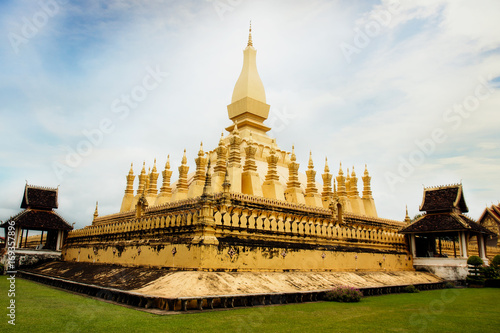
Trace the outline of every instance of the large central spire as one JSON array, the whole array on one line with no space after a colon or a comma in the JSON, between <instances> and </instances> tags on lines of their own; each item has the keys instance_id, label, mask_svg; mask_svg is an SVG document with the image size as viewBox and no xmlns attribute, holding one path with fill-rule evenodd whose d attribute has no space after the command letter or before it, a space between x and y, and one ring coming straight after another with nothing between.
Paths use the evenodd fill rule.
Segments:
<instances>
[{"instance_id":1,"label":"large central spire","mask_svg":"<svg viewBox=\"0 0 500 333\"><path fill-rule=\"evenodd\" d=\"M249 37L247 45L243 52L244 54L244 60L242 70L234 88L232 98L232 103L236 102L243 98L248 97L252 98L266 104L266 97L264 87L257 70L256 61L256 50L253 46L251 31L251 26L250 24L249 33Z\"/></svg>"},{"instance_id":2,"label":"large central spire","mask_svg":"<svg viewBox=\"0 0 500 333\"><path fill-rule=\"evenodd\" d=\"M257 70L256 61L256 50L253 46L251 31L251 25L250 23L249 36L247 46L243 51L244 57L242 70L234 88L231 103L228 107L229 118L238 124L238 129L243 129L247 127L252 130L257 132L264 133L271 129L263 124L268 116L270 107L266 102L266 97L264 87ZM234 125L226 128L231 131Z\"/></svg>"}]
</instances>

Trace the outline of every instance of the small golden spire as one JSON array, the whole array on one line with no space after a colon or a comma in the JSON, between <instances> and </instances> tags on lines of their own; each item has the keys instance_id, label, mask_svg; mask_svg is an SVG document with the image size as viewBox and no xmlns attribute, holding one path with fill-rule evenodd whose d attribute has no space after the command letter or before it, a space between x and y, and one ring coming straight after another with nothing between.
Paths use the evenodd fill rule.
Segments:
<instances>
[{"instance_id":1,"label":"small golden spire","mask_svg":"<svg viewBox=\"0 0 500 333\"><path fill-rule=\"evenodd\" d=\"M143 167L141 171L141 174L145 174L146 173L145 168L145 160L143 163Z\"/></svg>"},{"instance_id":2,"label":"small golden spire","mask_svg":"<svg viewBox=\"0 0 500 333\"><path fill-rule=\"evenodd\" d=\"M152 170L153 173L156 173L157 172L156 163L156 157L154 160L154 164Z\"/></svg>"},{"instance_id":3,"label":"small golden spire","mask_svg":"<svg viewBox=\"0 0 500 333\"><path fill-rule=\"evenodd\" d=\"M339 175L343 175L342 164L340 161L339 174Z\"/></svg>"},{"instance_id":4,"label":"small golden spire","mask_svg":"<svg viewBox=\"0 0 500 333\"><path fill-rule=\"evenodd\" d=\"M187 164L186 149L184 149L184 152L181 162L182 165L186 165Z\"/></svg>"},{"instance_id":5,"label":"small golden spire","mask_svg":"<svg viewBox=\"0 0 500 333\"><path fill-rule=\"evenodd\" d=\"M203 146L203 142L200 143L200 148L198 154L199 157L203 157L204 155Z\"/></svg>"},{"instance_id":6,"label":"small golden spire","mask_svg":"<svg viewBox=\"0 0 500 333\"><path fill-rule=\"evenodd\" d=\"M129 174L133 175L133 163L131 163L131 168L130 166Z\"/></svg>"},{"instance_id":7,"label":"small golden spire","mask_svg":"<svg viewBox=\"0 0 500 333\"><path fill-rule=\"evenodd\" d=\"M253 46L252 36L251 32L252 32L251 24L251 20L250 19L249 35L248 43L247 46Z\"/></svg>"},{"instance_id":8,"label":"small golden spire","mask_svg":"<svg viewBox=\"0 0 500 333\"><path fill-rule=\"evenodd\" d=\"M404 221L408 223L412 220L411 219L408 213L408 209L406 204L406 215Z\"/></svg>"},{"instance_id":9,"label":"small golden spire","mask_svg":"<svg viewBox=\"0 0 500 333\"><path fill-rule=\"evenodd\" d=\"M325 157L325 167L324 171L325 173L329 173L330 172L327 160L327 157Z\"/></svg>"},{"instance_id":10,"label":"small golden spire","mask_svg":"<svg viewBox=\"0 0 500 333\"><path fill-rule=\"evenodd\" d=\"M165 169L167 170L170 169L170 162L169 155L167 155L167 160L165 165Z\"/></svg>"},{"instance_id":11,"label":"small golden spire","mask_svg":"<svg viewBox=\"0 0 500 333\"><path fill-rule=\"evenodd\" d=\"M294 149L294 145L292 145L291 161L294 162L296 161L296 155Z\"/></svg>"},{"instance_id":12,"label":"small golden spire","mask_svg":"<svg viewBox=\"0 0 500 333\"><path fill-rule=\"evenodd\" d=\"M96 201L96 206L95 211L93 216L94 218L94 222L95 220L98 216L98 201Z\"/></svg>"},{"instance_id":13,"label":"small golden spire","mask_svg":"<svg viewBox=\"0 0 500 333\"><path fill-rule=\"evenodd\" d=\"M308 166L309 169L313 169L314 167L312 157L312 151L310 151L309 161Z\"/></svg>"}]
</instances>

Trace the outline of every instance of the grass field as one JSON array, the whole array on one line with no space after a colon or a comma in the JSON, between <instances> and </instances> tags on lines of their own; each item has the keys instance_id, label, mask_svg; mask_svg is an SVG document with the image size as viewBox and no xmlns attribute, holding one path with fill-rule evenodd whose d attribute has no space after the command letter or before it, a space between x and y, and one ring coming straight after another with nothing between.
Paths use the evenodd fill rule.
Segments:
<instances>
[{"instance_id":1,"label":"grass field","mask_svg":"<svg viewBox=\"0 0 500 333\"><path fill-rule=\"evenodd\" d=\"M115 305L54 289L25 280L17 278L15 295L16 313L15 328L8 324L7 308L9 299L8 294L9 285L5 275L0 277L1 307L4 312L0 326L0 332L192 332L390 332L500 332L500 289L447 289L421 292L417 294L397 294L363 298L360 303L345 303L323 302L249 308L174 315L156 315Z\"/></svg>"}]
</instances>

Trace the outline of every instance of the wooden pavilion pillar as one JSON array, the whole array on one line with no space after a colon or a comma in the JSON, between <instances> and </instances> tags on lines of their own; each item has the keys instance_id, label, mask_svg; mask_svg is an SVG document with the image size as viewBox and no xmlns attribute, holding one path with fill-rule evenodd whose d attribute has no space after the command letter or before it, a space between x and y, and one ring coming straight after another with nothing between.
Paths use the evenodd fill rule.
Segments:
<instances>
[{"instance_id":1,"label":"wooden pavilion pillar","mask_svg":"<svg viewBox=\"0 0 500 333\"><path fill-rule=\"evenodd\" d=\"M480 234L477 234L478 253L481 258L485 261L485 258L487 260L486 248L484 239L484 235Z\"/></svg>"},{"instance_id":2,"label":"wooden pavilion pillar","mask_svg":"<svg viewBox=\"0 0 500 333\"><path fill-rule=\"evenodd\" d=\"M416 249L416 245L415 234L412 233L410 236L410 251L412 255L413 258L415 258L417 253Z\"/></svg>"},{"instance_id":3,"label":"wooden pavilion pillar","mask_svg":"<svg viewBox=\"0 0 500 333\"><path fill-rule=\"evenodd\" d=\"M467 247L466 235L464 231L460 231L459 234L459 240L460 256L463 258L468 258Z\"/></svg>"},{"instance_id":4,"label":"wooden pavilion pillar","mask_svg":"<svg viewBox=\"0 0 500 333\"><path fill-rule=\"evenodd\" d=\"M58 230L57 240L56 242L56 246L55 250L58 251L60 250L62 246L63 236L63 230Z\"/></svg>"},{"instance_id":5,"label":"wooden pavilion pillar","mask_svg":"<svg viewBox=\"0 0 500 333\"><path fill-rule=\"evenodd\" d=\"M20 242L22 241L22 229L16 226L15 229L15 248L19 248L21 244Z\"/></svg>"}]
</instances>

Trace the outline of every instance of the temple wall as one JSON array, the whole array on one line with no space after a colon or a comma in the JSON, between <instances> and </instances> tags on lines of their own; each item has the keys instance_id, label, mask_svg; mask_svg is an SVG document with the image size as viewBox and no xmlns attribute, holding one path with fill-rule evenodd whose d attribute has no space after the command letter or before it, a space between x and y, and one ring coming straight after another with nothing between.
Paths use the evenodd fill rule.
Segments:
<instances>
[{"instance_id":1,"label":"temple wall","mask_svg":"<svg viewBox=\"0 0 500 333\"><path fill-rule=\"evenodd\" d=\"M155 266L181 269L261 271L304 270L401 270L412 269L411 259L408 254L404 236L397 233L401 222L344 214L345 224L339 224L330 210L237 194L221 194L214 195L210 207L210 216L202 216L201 199L196 198L162 206L146 209L144 217L137 219L130 212L98 218L93 225L70 233L63 252L64 259L68 261L98 262L111 264ZM204 222L209 218L213 235L218 239L219 245L193 244L193 239L206 222L201 223L202 217Z\"/></svg>"},{"instance_id":2,"label":"temple wall","mask_svg":"<svg viewBox=\"0 0 500 333\"><path fill-rule=\"evenodd\" d=\"M68 261L116 264L126 266L151 266L182 270L225 271L365 271L392 271L413 270L412 261L409 255L405 254L383 253L362 253L351 251L335 251L312 249L293 249L282 247L243 246L225 244L220 246L212 245L170 244L153 246L149 245L138 245L118 246L119 252L114 245L110 244L98 247L86 246L66 248L63 254L64 261Z\"/></svg>"}]
</instances>

